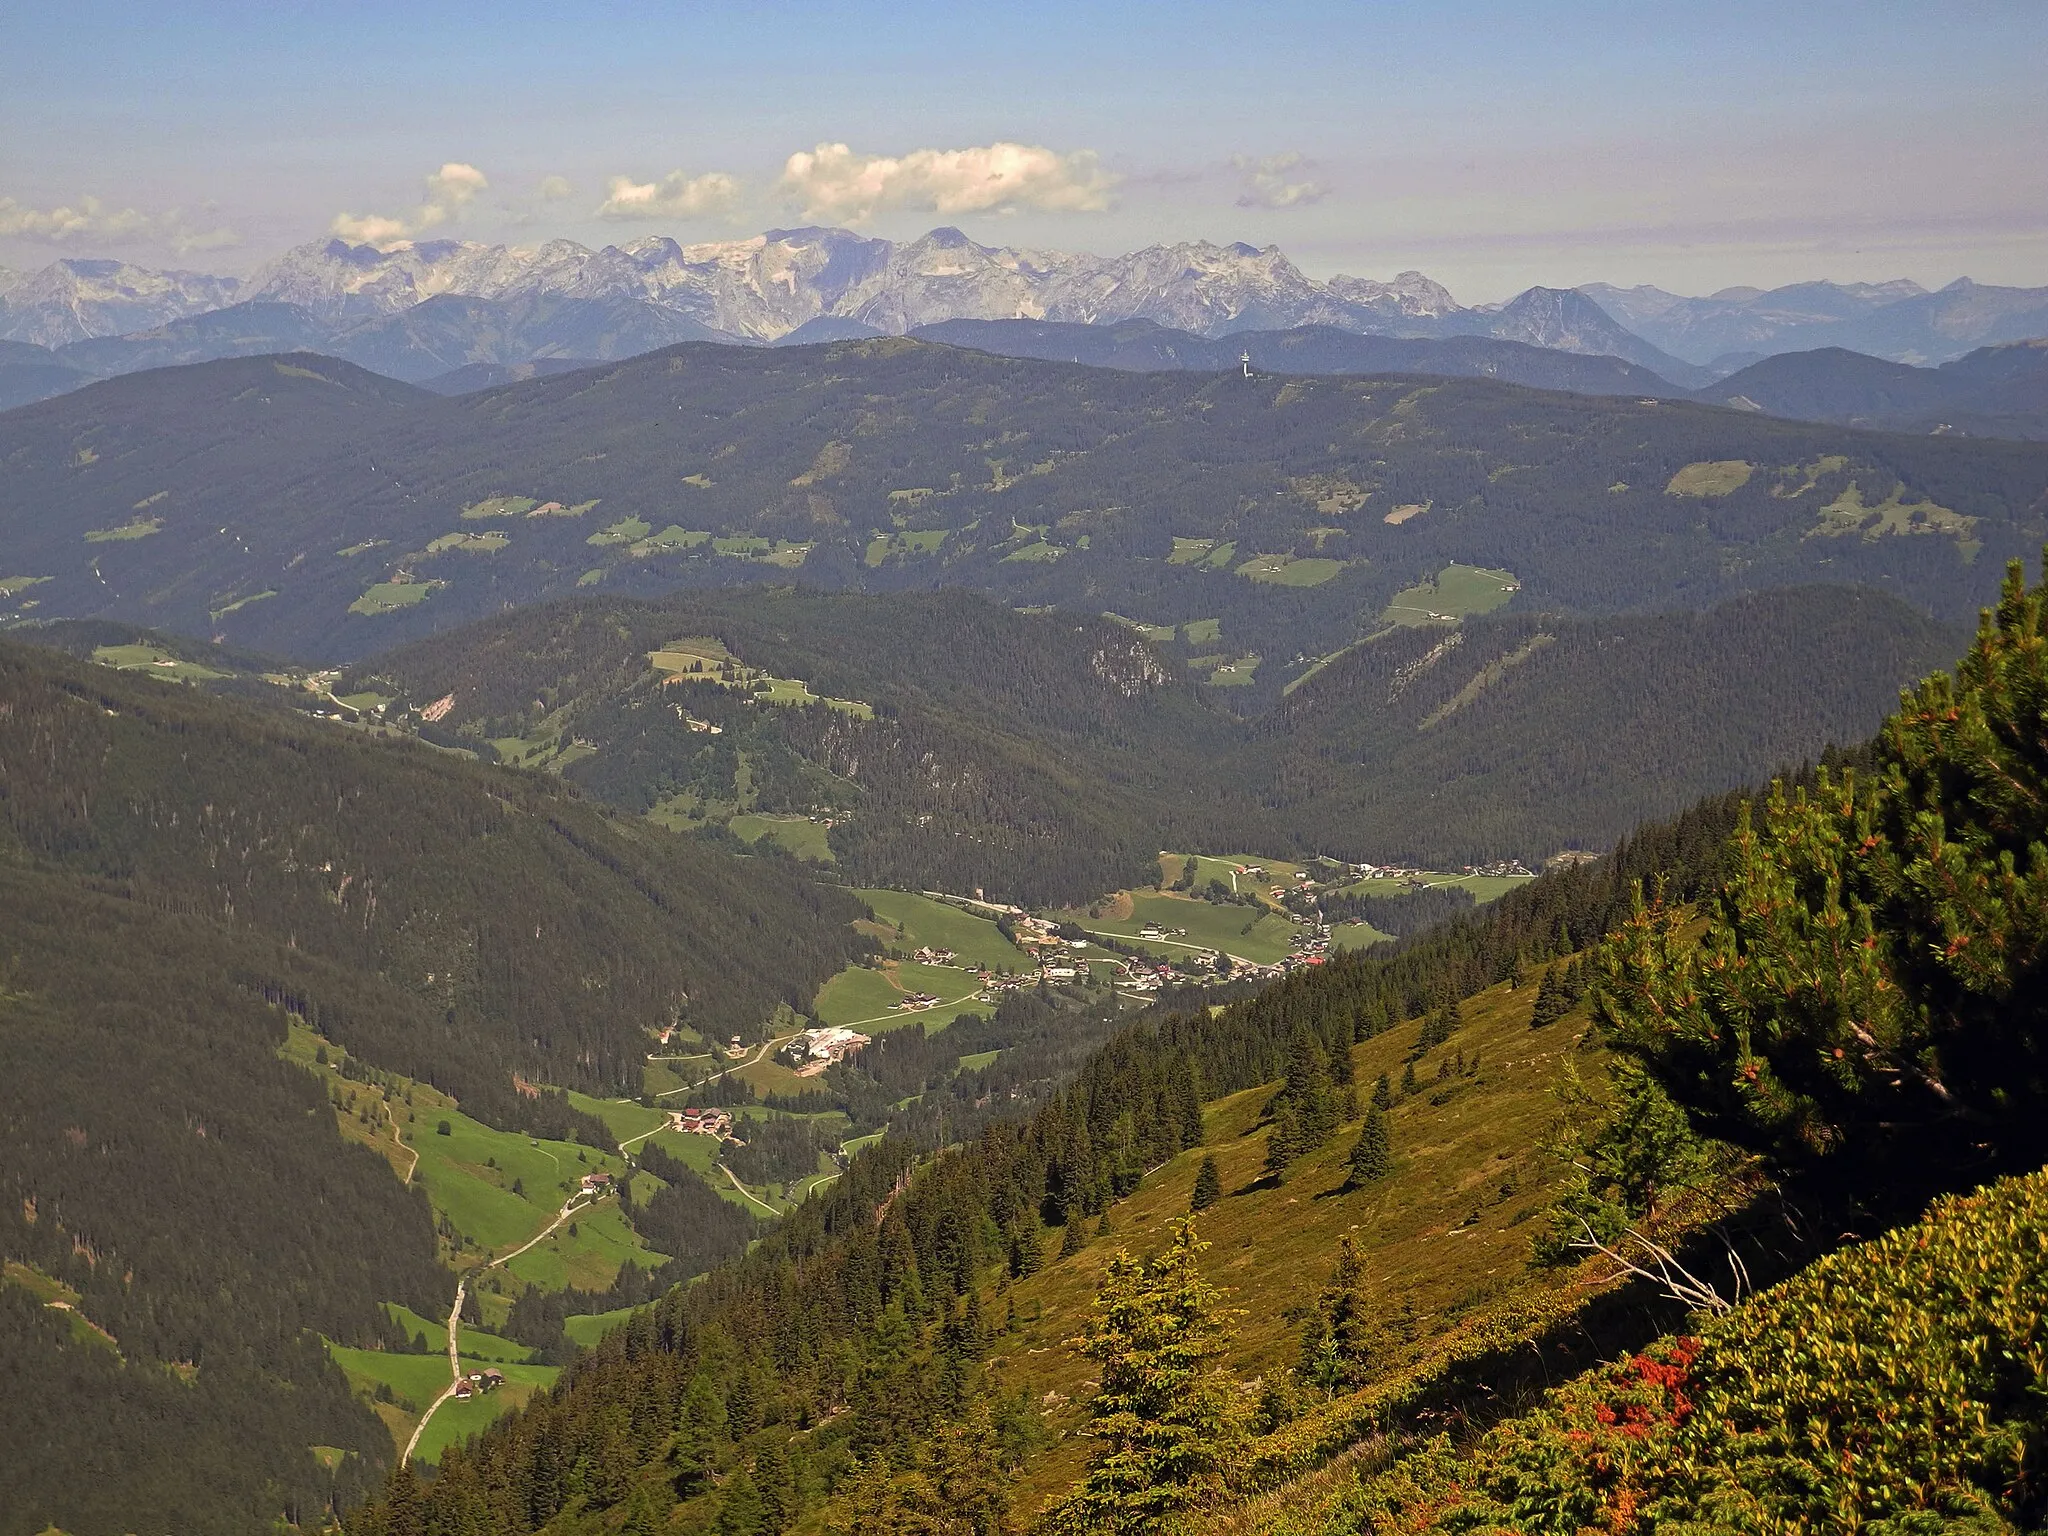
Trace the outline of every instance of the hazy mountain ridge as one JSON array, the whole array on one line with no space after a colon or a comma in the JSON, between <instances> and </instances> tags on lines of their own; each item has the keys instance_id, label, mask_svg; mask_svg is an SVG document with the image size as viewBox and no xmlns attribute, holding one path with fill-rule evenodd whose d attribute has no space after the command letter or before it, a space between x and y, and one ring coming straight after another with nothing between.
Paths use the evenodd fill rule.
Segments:
<instances>
[{"instance_id":1,"label":"hazy mountain ridge","mask_svg":"<svg viewBox=\"0 0 2048 1536\"><path fill-rule=\"evenodd\" d=\"M1181 625L1247 708L1376 625L1396 600L1432 609L1505 604L1586 613L1701 606L1763 587L1824 580L1880 586L1943 618L1965 619L1990 597L2003 561L2039 550L2048 449L2030 443L1860 433L1644 396L1543 393L1489 379L1113 371L881 338L790 350L689 343L641 358L450 398L307 353L131 375L0 417L5 616L121 618L303 657L348 660L511 606L585 590L626 596L773 580L871 592L960 585L1021 605L1109 610L1152 626ZM1441 597L1431 584L1452 565L1464 568Z\"/></svg>"},{"instance_id":2,"label":"hazy mountain ridge","mask_svg":"<svg viewBox=\"0 0 2048 1536\"><path fill-rule=\"evenodd\" d=\"M1699 365L1741 366L1760 355L1835 346L1903 363L1922 365L1950 362L1975 348L2048 335L2048 289L1986 286L1964 277L1933 293L1906 279L1874 284L1809 282L1767 290L1731 287L1704 298L1682 297L1648 285L1624 289L1600 282L1579 288L1630 330L1666 352Z\"/></svg>"},{"instance_id":3,"label":"hazy mountain ridge","mask_svg":"<svg viewBox=\"0 0 2048 1536\"><path fill-rule=\"evenodd\" d=\"M953 319L1032 319L1097 324L1140 318L1209 336L1323 324L1367 335L1494 335L1572 350L1625 348L1630 361L1684 371L1601 314L1558 315L1566 290L1534 290L1503 306L1463 308L1443 286L1414 271L1386 281L1340 275L1324 283L1307 277L1278 247L1182 242L1115 256L983 246L947 227L902 244L836 229L773 230L745 240L684 245L657 235L596 251L564 239L529 248L445 240L408 243L386 251L333 239L295 248L242 281L66 259L18 283L0 299L0 337L53 345L147 330L234 304L275 303L294 305L329 332L449 296L512 302L548 298L656 306L739 341L774 341L819 318L841 319L893 334Z\"/></svg>"},{"instance_id":4,"label":"hazy mountain ridge","mask_svg":"<svg viewBox=\"0 0 2048 1536\"><path fill-rule=\"evenodd\" d=\"M1775 415L1886 429L2036 439L2048 438L2048 339L1985 346L1936 368L1914 367L1836 348L1779 354L1754 364L1698 393L1698 398L1743 409L1762 410Z\"/></svg>"}]
</instances>

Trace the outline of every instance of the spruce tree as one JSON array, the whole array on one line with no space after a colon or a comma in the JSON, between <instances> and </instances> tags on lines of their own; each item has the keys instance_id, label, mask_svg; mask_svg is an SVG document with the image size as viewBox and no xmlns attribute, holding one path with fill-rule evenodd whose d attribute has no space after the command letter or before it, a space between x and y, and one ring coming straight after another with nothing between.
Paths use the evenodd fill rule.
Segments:
<instances>
[{"instance_id":1,"label":"spruce tree","mask_svg":"<svg viewBox=\"0 0 2048 1536\"><path fill-rule=\"evenodd\" d=\"M1393 1103L1392 1088L1387 1074L1381 1073L1376 1081L1371 1100L1372 1107L1382 1111L1390 1109Z\"/></svg>"},{"instance_id":2,"label":"spruce tree","mask_svg":"<svg viewBox=\"0 0 2048 1536\"><path fill-rule=\"evenodd\" d=\"M1391 1171L1390 1141L1387 1114L1375 1105L1367 1111L1360 1134L1349 1159L1345 1189L1353 1190L1383 1178Z\"/></svg>"},{"instance_id":3,"label":"spruce tree","mask_svg":"<svg viewBox=\"0 0 2048 1536\"><path fill-rule=\"evenodd\" d=\"M1198 1170L1191 1197L1191 1214L1200 1212L1216 1204L1222 1197L1220 1173L1213 1155L1204 1157Z\"/></svg>"},{"instance_id":4,"label":"spruce tree","mask_svg":"<svg viewBox=\"0 0 2048 1536\"><path fill-rule=\"evenodd\" d=\"M776 1533L787 1530L795 1521L799 1513L799 1498L788 1456L781 1445L771 1442L763 1445L756 1455L753 1473L762 1504L764 1531Z\"/></svg>"},{"instance_id":5,"label":"spruce tree","mask_svg":"<svg viewBox=\"0 0 2048 1536\"><path fill-rule=\"evenodd\" d=\"M1298 1375L1305 1383L1332 1395L1354 1390L1364 1382L1371 1356L1371 1319L1365 1289L1365 1267L1354 1238L1347 1234L1341 1242L1338 1261L1305 1328Z\"/></svg>"},{"instance_id":6,"label":"spruce tree","mask_svg":"<svg viewBox=\"0 0 2048 1536\"><path fill-rule=\"evenodd\" d=\"M1060 1250L1060 1257L1064 1259L1079 1253L1086 1244L1085 1217L1078 1209L1071 1212L1065 1225Z\"/></svg>"},{"instance_id":7,"label":"spruce tree","mask_svg":"<svg viewBox=\"0 0 2048 1536\"><path fill-rule=\"evenodd\" d=\"M1414 1062L1411 1060L1405 1065L1400 1087L1403 1098L1412 1097L1419 1089L1414 1069Z\"/></svg>"},{"instance_id":8,"label":"spruce tree","mask_svg":"<svg viewBox=\"0 0 2048 1536\"><path fill-rule=\"evenodd\" d=\"M750 1473L743 1468L729 1479L722 1492L715 1526L716 1536L769 1536L768 1512L760 1491Z\"/></svg>"},{"instance_id":9,"label":"spruce tree","mask_svg":"<svg viewBox=\"0 0 2048 1536\"><path fill-rule=\"evenodd\" d=\"M1268 1137L1263 1175L1281 1181L1302 1148L1299 1124L1291 1108L1283 1108L1275 1118Z\"/></svg>"},{"instance_id":10,"label":"spruce tree","mask_svg":"<svg viewBox=\"0 0 2048 1536\"><path fill-rule=\"evenodd\" d=\"M1046 1528L1063 1536L1157 1536L1176 1528L1185 1516L1219 1499L1246 1433L1243 1392L1220 1368L1228 1321L1219 1292L1200 1275L1199 1258L1206 1249L1191 1218L1175 1218L1167 1251L1146 1263L1121 1252L1112 1260L1097 1298L1093 1319L1075 1347L1095 1364L1099 1382L1087 1433L1097 1443L1080 1485L1047 1513Z\"/></svg>"}]
</instances>

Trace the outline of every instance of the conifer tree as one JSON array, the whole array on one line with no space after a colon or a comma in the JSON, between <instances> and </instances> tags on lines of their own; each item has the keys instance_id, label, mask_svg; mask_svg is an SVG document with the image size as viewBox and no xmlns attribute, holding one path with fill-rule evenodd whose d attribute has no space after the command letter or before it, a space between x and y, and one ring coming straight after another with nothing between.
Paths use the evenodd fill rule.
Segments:
<instances>
[{"instance_id":1,"label":"conifer tree","mask_svg":"<svg viewBox=\"0 0 2048 1536\"><path fill-rule=\"evenodd\" d=\"M992 1417L985 1402L976 1402L963 1417L903 1446L899 1463L879 1455L862 1461L842 1483L825 1513L824 1530L831 1536L1012 1536L1016 1528L1010 1514L1009 1481Z\"/></svg>"},{"instance_id":2,"label":"conifer tree","mask_svg":"<svg viewBox=\"0 0 2048 1536\"><path fill-rule=\"evenodd\" d=\"M2048 807L2048 757L2042 747L2048 704L2048 602L2013 563L1998 605L1953 674L1937 673L1909 695L1880 732L1871 774L1820 775L1812 790L1777 787L1755 816L1745 814L1729 846L1734 871L1708 912L1704 937L1691 908L1651 894L1602 953L1598 994L1603 1023L1641 1056L1704 1132L1762 1153L1780 1165L1876 1188L1971 1179L1987 1159L2029 1169L2048 1159Z\"/></svg>"},{"instance_id":3,"label":"conifer tree","mask_svg":"<svg viewBox=\"0 0 2048 1536\"><path fill-rule=\"evenodd\" d=\"M1391 1171L1390 1139L1386 1112L1375 1105L1368 1110L1360 1134L1349 1158L1345 1190L1353 1190L1383 1178Z\"/></svg>"},{"instance_id":4,"label":"conifer tree","mask_svg":"<svg viewBox=\"0 0 2048 1536\"><path fill-rule=\"evenodd\" d=\"M1219 1368L1229 1314L1221 1307L1221 1295L1200 1273L1201 1242L1192 1218L1175 1218L1168 1249L1147 1263L1120 1252L1108 1267L1087 1332L1072 1344L1095 1365L1100 1383L1087 1432L1097 1443L1080 1485L1048 1512L1046 1528L1063 1536L1162 1536L1190 1512L1219 1498L1246 1433L1243 1390Z\"/></svg>"},{"instance_id":5,"label":"conifer tree","mask_svg":"<svg viewBox=\"0 0 2048 1536\"><path fill-rule=\"evenodd\" d=\"M714 1470L718 1445L725 1437L727 1422L724 1404L709 1374L700 1372L693 1376L685 1393L677 1428L670 1440L665 1460L678 1499L688 1500L707 1487Z\"/></svg>"},{"instance_id":6,"label":"conifer tree","mask_svg":"<svg viewBox=\"0 0 2048 1536\"><path fill-rule=\"evenodd\" d=\"M764 1531L780 1533L794 1523L799 1513L799 1497L787 1453L781 1445L771 1441L762 1446L756 1454L753 1475L762 1502Z\"/></svg>"},{"instance_id":7,"label":"conifer tree","mask_svg":"<svg viewBox=\"0 0 2048 1536\"><path fill-rule=\"evenodd\" d=\"M1299 1123L1291 1107L1283 1107L1274 1119L1269 1133L1263 1170L1264 1176L1282 1181L1297 1155L1302 1149Z\"/></svg>"},{"instance_id":8,"label":"conifer tree","mask_svg":"<svg viewBox=\"0 0 2048 1536\"><path fill-rule=\"evenodd\" d=\"M1411 1059L1405 1065L1400 1087L1404 1098L1413 1096L1419 1089L1414 1069L1414 1063Z\"/></svg>"},{"instance_id":9,"label":"conifer tree","mask_svg":"<svg viewBox=\"0 0 2048 1536\"><path fill-rule=\"evenodd\" d=\"M1354 1238L1348 1234L1341 1241L1338 1261L1305 1328L1298 1375L1305 1383L1331 1395L1351 1391L1363 1384L1370 1361L1372 1322L1365 1290L1365 1265Z\"/></svg>"},{"instance_id":10,"label":"conifer tree","mask_svg":"<svg viewBox=\"0 0 2048 1536\"><path fill-rule=\"evenodd\" d=\"M771 1529L768 1523L768 1512L760 1491L751 1474L743 1468L727 1481L721 1494L715 1528L717 1536L767 1536Z\"/></svg>"},{"instance_id":11,"label":"conifer tree","mask_svg":"<svg viewBox=\"0 0 2048 1536\"><path fill-rule=\"evenodd\" d=\"M1200 1212L1216 1204L1222 1197L1220 1173L1213 1155L1204 1157L1199 1167L1191 1197L1191 1214Z\"/></svg>"},{"instance_id":12,"label":"conifer tree","mask_svg":"<svg viewBox=\"0 0 2048 1536\"><path fill-rule=\"evenodd\" d=\"M1383 1073L1377 1078L1371 1099L1371 1104L1373 1108L1383 1111L1390 1109L1393 1103L1392 1088L1387 1074Z\"/></svg>"},{"instance_id":13,"label":"conifer tree","mask_svg":"<svg viewBox=\"0 0 2048 1536\"><path fill-rule=\"evenodd\" d=\"M1086 1244L1085 1218L1077 1210L1070 1214L1065 1226L1060 1249L1060 1257L1064 1259L1079 1253Z\"/></svg>"}]
</instances>

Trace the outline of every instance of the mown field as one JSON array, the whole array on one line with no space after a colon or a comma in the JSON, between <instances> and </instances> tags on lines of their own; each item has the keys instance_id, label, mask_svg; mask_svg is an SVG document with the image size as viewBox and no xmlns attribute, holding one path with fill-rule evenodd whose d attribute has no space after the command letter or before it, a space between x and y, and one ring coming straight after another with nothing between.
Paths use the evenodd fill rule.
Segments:
<instances>
[{"instance_id":1,"label":"mown field","mask_svg":"<svg viewBox=\"0 0 2048 1536\"><path fill-rule=\"evenodd\" d=\"M1004 937L992 919L979 917L956 906L914 893L877 889L861 889L854 892L893 933L887 942L891 950L906 955L921 947L953 949L959 964L983 964L998 970L1020 970L1030 967L1030 957Z\"/></svg>"},{"instance_id":2,"label":"mown field","mask_svg":"<svg viewBox=\"0 0 2048 1536\"><path fill-rule=\"evenodd\" d=\"M1167 955L1191 953L1196 950L1222 950L1235 958L1262 964L1274 964L1287 954L1298 926L1266 905L1258 907L1218 904L1166 892L1137 891L1092 918L1085 908L1056 914L1090 932L1112 935ZM1140 931L1150 923L1165 935L1157 939L1143 939ZM1128 905L1128 915L1110 915Z\"/></svg>"},{"instance_id":3,"label":"mown field","mask_svg":"<svg viewBox=\"0 0 2048 1536\"><path fill-rule=\"evenodd\" d=\"M957 968L891 960L874 967L850 967L829 980L814 1000L812 1012L823 1024L857 1028L870 1035L916 1023L932 1033L967 1011L986 1010L993 1005L979 1001L980 986L973 976ZM941 1003L924 1011L900 1010L895 1006L911 992L939 996Z\"/></svg>"}]
</instances>

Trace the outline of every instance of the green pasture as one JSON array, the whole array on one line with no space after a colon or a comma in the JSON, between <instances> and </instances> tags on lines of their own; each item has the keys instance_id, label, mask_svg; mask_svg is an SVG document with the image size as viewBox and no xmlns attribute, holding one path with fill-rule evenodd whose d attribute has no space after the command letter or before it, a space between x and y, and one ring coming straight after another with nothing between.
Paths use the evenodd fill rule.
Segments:
<instances>
[{"instance_id":1,"label":"green pasture","mask_svg":"<svg viewBox=\"0 0 2048 1536\"><path fill-rule=\"evenodd\" d=\"M1255 556L1236 567L1236 574L1257 582L1296 587L1314 587L1330 580L1345 568L1346 562L1325 557L1297 558L1284 554Z\"/></svg>"},{"instance_id":2,"label":"green pasture","mask_svg":"<svg viewBox=\"0 0 2048 1536\"><path fill-rule=\"evenodd\" d=\"M1470 891L1477 903L1484 905L1528 883L1536 876L1476 876L1448 875L1443 876L1425 875L1424 880L1428 886L1457 886Z\"/></svg>"},{"instance_id":3,"label":"green pasture","mask_svg":"<svg viewBox=\"0 0 2048 1536\"><path fill-rule=\"evenodd\" d=\"M458 1347L462 1357L495 1364L528 1362L532 1356L532 1349L465 1322L458 1324ZM398 1303L385 1302L384 1309L410 1336L425 1336L428 1347L445 1360L446 1327L444 1319L429 1319Z\"/></svg>"},{"instance_id":4,"label":"green pasture","mask_svg":"<svg viewBox=\"0 0 2048 1536\"><path fill-rule=\"evenodd\" d=\"M656 1268L667 1257L650 1251L625 1219L614 1200L608 1200L579 1211L543 1241L506 1263L503 1268L526 1283L551 1291L573 1287L583 1290L607 1290L628 1262L644 1269Z\"/></svg>"},{"instance_id":5,"label":"green pasture","mask_svg":"<svg viewBox=\"0 0 2048 1536\"><path fill-rule=\"evenodd\" d=\"M1866 504L1859 486L1853 482L1830 503L1820 509L1817 533L1828 535L1860 534L1868 540L1888 535L1948 534L1964 542L1966 552L1973 553L1977 542L1967 539L1977 520L1924 498L1908 502L1903 487L1895 484L1884 502Z\"/></svg>"},{"instance_id":6,"label":"green pasture","mask_svg":"<svg viewBox=\"0 0 2048 1536\"><path fill-rule=\"evenodd\" d=\"M546 1225L585 1174L601 1170L620 1173L621 1159L571 1142L536 1140L519 1133L494 1130L454 1109L422 1109L406 1131L407 1144L420 1153L418 1175L436 1209L445 1213L458 1230L491 1252L518 1245ZM438 1135L437 1125L444 1121L451 1127L449 1136ZM511 1191L516 1181L523 1193Z\"/></svg>"},{"instance_id":7,"label":"green pasture","mask_svg":"<svg viewBox=\"0 0 2048 1536\"><path fill-rule=\"evenodd\" d=\"M500 551L509 546L509 536L502 532L494 530L485 533L453 532L437 537L428 544L426 553L433 554L449 551L462 551L488 553Z\"/></svg>"},{"instance_id":8,"label":"green pasture","mask_svg":"<svg viewBox=\"0 0 2048 1536\"><path fill-rule=\"evenodd\" d=\"M1257 653L1235 656L1226 654L1192 658L1189 663L1192 668L1208 671L1207 681L1214 687L1251 686L1262 658Z\"/></svg>"},{"instance_id":9,"label":"green pasture","mask_svg":"<svg viewBox=\"0 0 2048 1536\"><path fill-rule=\"evenodd\" d=\"M99 646L91 654L94 661L117 669L139 671L151 676L174 681L198 681L229 676L226 672L177 658L158 647L142 644Z\"/></svg>"},{"instance_id":10,"label":"green pasture","mask_svg":"<svg viewBox=\"0 0 2048 1536\"><path fill-rule=\"evenodd\" d=\"M628 1320L636 1309L628 1307L595 1314L572 1315L564 1320L564 1331L572 1341L581 1347L588 1348L596 1344L602 1337Z\"/></svg>"},{"instance_id":11,"label":"green pasture","mask_svg":"<svg viewBox=\"0 0 2048 1536\"><path fill-rule=\"evenodd\" d=\"M917 1022L930 1033L949 1023L962 1012L989 1008L989 1004L977 1002L978 985L973 978L960 970L905 961L892 963L887 970L850 966L826 982L813 1002L812 1013L826 1025L858 1027L871 1035ZM931 1009L915 1012L897 1009L895 1005L909 992L927 992L943 1000Z\"/></svg>"},{"instance_id":12,"label":"green pasture","mask_svg":"<svg viewBox=\"0 0 2048 1536\"><path fill-rule=\"evenodd\" d=\"M1219 618L1205 618L1186 622L1179 627L1182 640L1190 646L1218 644L1221 638L1221 627Z\"/></svg>"},{"instance_id":13,"label":"green pasture","mask_svg":"<svg viewBox=\"0 0 2048 1536\"><path fill-rule=\"evenodd\" d=\"M390 541L381 539L374 539L361 542L335 552L338 558L350 558L377 548L385 547Z\"/></svg>"},{"instance_id":14,"label":"green pasture","mask_svg":"<svg viewBox=\"0 0 2048 1536\"><path fill-rule=\"evenodd\" d=\"M1666 493L1674 496L1700 498L1710 498L1728 495L1745 485L1752 476L1755 466L1743 460L1701 461L1688 464L1677 471L1667 483Z\"/></svg>"},{"instance_id":15,"label":"green pasture","mask_svg":"<svg viewBox=\"0 0 2048 1536\"><path fill-rule=\"evenodd\" d=\"M712 540L708 531L688 530L671 523L658 532L635 540L631 543L628 553L636 559L700 546Z\"/></svg>"},{"instance_id":16,"label":"green pasture","mask_svg":"<svg viewBox=\"0 0 2048 1536\"><path fill-rule=\"evenodd\" d=\"M49 581L50 577L36 576L0 577L0 598L12 598L34 586Z\"/></svg>"},{"instance_id":17,"label":"green pasture","mask_svg":"<svg viewBox=\"0 0 2048 1536\"><path fill-rule=\"evenodd\" d=\"M951 529L927 529L875 534L868 545L864 559L868 566L875 567L892 558L904 559L938 554Z\"/></svg>"},{"instance_id":18,"label":"green pasture","mask_svg":"<svg viewBox=\"0 0 2048 1536\"><path fill-rule=\"evenodd\" d=\"M658 1129L665 1123L666 1115L663 1110L646 1108L634 1101L623 1102L599 1098L570 1089L565 1095L572 1107L603 1120L616 1141L625 1141Z\"/></svg>"},{"instance_id":19,"label":"green pasture","mask_svg":"<svg viewBox=\"0 0 2048 1536\"><path fill-rule=\"evenodd\" d=\"M234 600L217 609L210 609L210 618L216 621L251 605L279 595L275 589L266 589Z\"/></svg>"},{"instance_id":20,"label":"green pasture","mask_svg":"<svg viewBox=\"0 0 2048 1536\"><path fill-rule=\"evenodd\" d=\"M518 496L497 496L467 505L459 512L462 519L479 520L523 515L538 505L534 498Z\"/></svg>"},{"instance_id":21,"label":"green pasture","mask_svg":"<svg viewBox=\"0 0 2048 1536\"><path fill-rule=\"evenodd\" d=\"M1175 536L1168 563L1178 565L1200 566L1220 569L1228 566L1236 554L1236 541L1220 541L1203 538L1188 538Z\"/></svg>"},{"instance_id":22,"label":"green pasture","mask_svg":"<svg viewBox=\"0 0 2048 1536\"><path fill-rule=\"evenodd\" d=\"M1039 563L1056 561L1068 551L1062 546L1041 539L1024 545L1002 557L1001 563Z\"/></svg>"},{"instance_id":23,"label":"green pasture","mask_svg":"<svg viewBox=\"0 0 2048 1536\"><path fill-rule=\"evenodd\" d=\"M1004 937L992 919L978 917L958 907L914 893L879 889L859 889L854 892L884 924L904 930L889 943L906 954L922 946L954 950L960 964L978 963L1001 969L1023 969L1030 965L1030 957Z\"/></svg>"},{"instance_id":24,"label":"green pasture","mask_svg":"<svg viewBox=\"0 0 2048 1536\"><path fill-rule=\"evenodd\" d=\"M1456 621L1464 617L1489 613L1505 605L1519 589L1519 582L1512 572L1454 564L1444 568L1434 580L1397 592L1381 616L1383 622L1409 626Z\"/></svg>"},{"instance_id":25,"label":"green pasture","mask_svg":"<svg viewBox=\"0 0 2048 1536\"><path fill-rule=\"evenodd\" d=\"M358 1349L329 1343L328 1350L356 1391L369 1400L380 1386L388 1387L401 1414L392 1425L395 1448L400 1448L423 1412L438 1398L451 1379L446 1352L417 1355ZM414 1451L417 1459L435 1464L445 1448L485 1429L496 1418L527 1401L535 1391L551 1386L560 1373L558 1367L476 1359L463 1355L460 1362L467 1373L487 1367L500 1371L507 1380L499 1390L462 1401L450 1399L435 1415Z\"/></svg>"},{"instance_id":26,"label":"green pasture","mask_svg":"<svg viewBox=\"0 0 2048 1536\"><path fill-rule=\"evenodd\" d=\"M1111 934L1168 955L1183 954L1193 949L1220 950L1238 958L1262 964L1275 963L1288 953L1296 926L1266 909L1217 904L1164 893L1138 892L1131 894L1132 914L1127 919L1091 918L1083 911L1056 914L1064 920L1074 922L1088 931ZM1142 938L1141 929L1149 923L1158 927L1164 936L1157 940ZM1185 927L1185 935L1172 932Z\"/></svg>"},{"instance_id":27,"label":"green pasture","mask_svg":"<svg viewBox=\"0 0 2048 1536\"><path fill-rule=\"evenodd\" d=\"M518 1364L492 1366L506 1377L504 1385L494 1392L477 1396L465 1401L452 1399L437 1412L423 1434L415 1451L415 1458L435 1465L446 1447L459 1444L480 1433L501 1416L527 1402L537 1392L552 1386L560 1373L560 1367ZM441 1361L444 1374L446 1370L445 1355Z\"/></svg>"},{"instance_id":28,"label":"green pasture","mask_svg":"<svg viewBox=\"0 0 2048 1536\"><path fill-rule=\"evenodd\" d=\"M124 524L108 528L88 531L83 536L86 542L94 543L138 540L161 532L162 518L135 518Z\"/></svg>"},{"instance_id":29,"label":"green pasture","mask_svg":"<svg viewBox=\"0 0 2048 1536\"><path fill-rule=\"evenodd\" d=\"M385 582L374 584L349 605L348 612L371 616L404 609L422 603L435 591L448 583L438 580L419 582Z\"/></svg>"},{"instance_id":30,"label":"green pasture","mask_svg":"<svg viewBox=\"0 0 2048 1536\"><path fill-rule=\"evenodd\" d=\"M804 816L772 816L763 814L747 813L731 817L727 827L744 842L752 844L765 837L800 857L825 865L836 862L829 844L827 827Z\"/></svg>"},{"instance_id":31,"label":"green pasture","mask_svg":"<svg viewBox=\"0 0 2048 1536\"><path fill-rule=\"evenodd\" d=\"M1334 950L1359 949L1390 940L1393 936L1382 932L1368 923L1347 923L1332 926L1331 945Z\"/></svg>"},{"instance_id":32,"label":"green pasture","mask_svg":"<svg viewBox=\"0 0 2048 1536\"><path fill-rule=\"evenodd\" d=\"M652 526L640 517L630 515L585 538L586 544L599 547L632 544L647 537L652 531Z\"/></svg>"}]
</instances>

